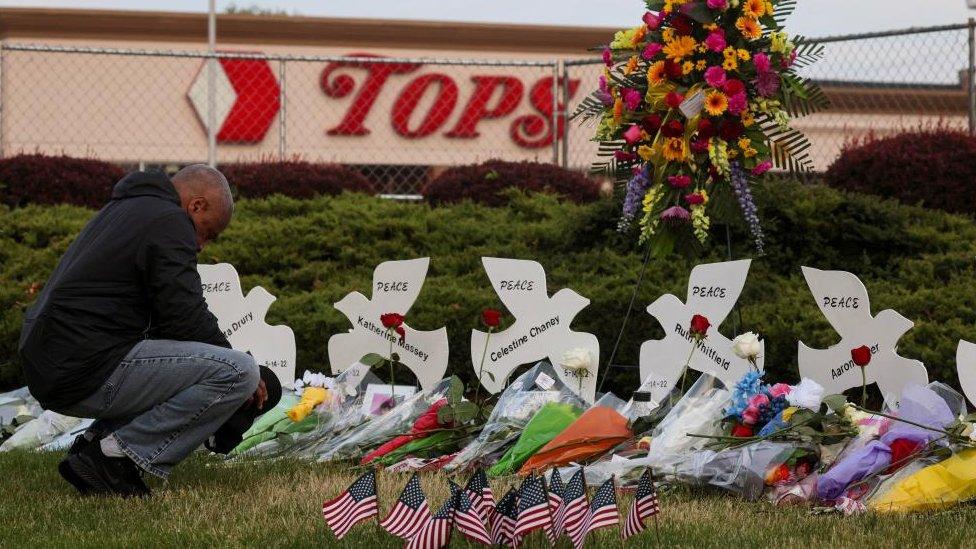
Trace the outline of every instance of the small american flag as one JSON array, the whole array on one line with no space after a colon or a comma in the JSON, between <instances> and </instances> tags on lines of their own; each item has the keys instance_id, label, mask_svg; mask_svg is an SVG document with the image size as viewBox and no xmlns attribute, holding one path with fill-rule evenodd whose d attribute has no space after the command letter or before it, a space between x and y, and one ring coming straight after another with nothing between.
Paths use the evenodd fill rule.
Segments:
<instances>
[{"instance_id":1,"label":"small american flag","mask_svg":"<svg viewBox=\"0 0 976 549\"><path fill-rule=\"evenodd\" d=\"M548 498L542 477L530 475L522 484L519 490L518 501L518 516L515 527L514 536L521 538L538 529L547 529L551 526L552 520L549 509Z\"/></svg>"},{"instance_id":2,"label":"small american flag","mask_svg":"<svg viewBox=\"0 0 976 549\"><path fill-rule=\"evenodd\" d=\"M406 549L441 549L449 545L455 514L455 498L450 497L441 507L436 514L431 517L418 532L406 545Z\"/></svg>"},{"instance_id":3,"label":"small american flag","mask_svg":"<svg viewBox=\"0 0 976 549\"><path fill-rule=\"evenodd\" d=\"M660 511L658 496L651 470L649 467L642 475L639 481L633 504L629 512L621 535L625 540L645 530L644 519L657 515Z\"/></svg>"},{"instance_id":4,"label":"small american flag","mask_svg":"<svg viewBox=\"0 0 976 549\"><path fill-rule=\"evenodd\" d=\"M563 497L561 512L556 519L559 530L566 533L572 540L581 535L582 530L585 526L588 508L584 470L580 467L573 475L566 486Z\"/></svg>"},{"instance_id":5,"label":"small american flag","mask_svg":"<svg viewBox=\"0 0 976 549\"><path fill-rule=\"evenodd\" d=\"M406 540L410 539L431 519L431 513L429 505L421 486L418 474L414 473L401 494L396 504L389 514L380 524L382 528L391 534Z\"/></svg>"},{"instance_id":6,"label":"small american flag","mask_svg":"<svg viewBox=\"0 0 976 549\"><path fill-rule=\"evenodd\" d=\"M481 514L472 502L466 490L463 490L453 482L449 481L450 487L454 501L455 509L455 518L454 523L456 528L467 538L486 545L491 545L491 540Z\"/></svg>"},{"instance_id":7,"label":"small american flag","mask_svg":"<svg viewBox=\"0 0 976 549\"><path fill-rule=\"evenodd\" d=\"M465 488L470 494L472 501L478 509L484 519L490 522L495 506L494 496L486 475L483 469L479 469L469 480Z\"/></svg>"},{"instance_id":8,"label":"small american flag","mask_svg":"<svg viewBox=\"0 0 976 549\"><path fill-rule=\"evenodd\" d=\"M592 501L584 526L572 540L576 549L582 549L587 534L598 529L619 524L619 513L616 500L614 478L610 478L597 491Z\"/></svg>"},{"instance_id":9,"label":"small american flag","mask_svg":"<svg viewBox=\"0 0 976 549\"><path fill-rule=\"evenodd\" d=\"M337 539L342 539L354 525L378 514L375 471L370 470L359 478L345 491L333 500L324 502L322 510L325 520Z\"/></svg>"},{"instance_id":10,"label":"small american flag","mask_svg":"<svg viewBox=\"0 0 976 549\"><path fill-rule=\"evenodd\" d=\"M513 541L515 526L518 514L517 497L518 493L516 489L511 488L496 505L493 515L494 519L491 528L491 536L493 543L501 545L507 544Z\"/></svg>"},{"instance_id":11,"label":"small american flag","mask_svg":"<svg viewBox=\"0 0 976 549\"><path fill-rule=\"evenodd\" d=\"M547 531L547 536L550 542L554 544L561 534L561 526L558 520L559 515L562 510L563 496L565 489L558 469L553 469L550 478L548 489L548 497L550 510L550 514L554 519L550 527Z\"/></svg>"}]
</instances>

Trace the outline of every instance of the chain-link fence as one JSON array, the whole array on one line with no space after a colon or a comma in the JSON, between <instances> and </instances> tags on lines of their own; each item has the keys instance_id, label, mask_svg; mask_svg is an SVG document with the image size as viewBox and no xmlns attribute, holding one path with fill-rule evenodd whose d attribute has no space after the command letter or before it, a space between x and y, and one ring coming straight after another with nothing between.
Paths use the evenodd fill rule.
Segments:
<instances>
[{"instance_id":1,"label":"chain-link fence","mask_svg":"<svg viewBox=\"0 0 976 549\"><path fill-rule=\"evenodd\" d=\"M7 43L0 45L0 156L32 151L98 158L130 166L171 166L211 160L222 164L278 158L339 163L355 167L376 183L383 194L416 195L430 178L448 167L493 159L552 162L583 171L596 158L597 144L590 140L593 128L569 121L569 114L594 86L603 69L599 60L492 60L280 55L130 50ZM825 38L825 58L805 73L821 83L833 107L796 123L811 139L816 167L825 170L849 140L938 124L972 130L974 117L972 75L974 24Z\"/></svg>"}]
</instances>

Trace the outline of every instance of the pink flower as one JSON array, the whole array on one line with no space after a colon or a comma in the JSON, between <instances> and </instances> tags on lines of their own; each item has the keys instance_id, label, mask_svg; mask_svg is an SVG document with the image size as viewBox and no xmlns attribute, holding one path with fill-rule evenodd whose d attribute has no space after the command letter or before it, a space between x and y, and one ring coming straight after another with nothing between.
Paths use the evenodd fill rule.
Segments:
<instances>
[{"instance_id":1,"label":"pink flower","mask_svg":"<svg viewBox=\"0 0 976 549\"><path fill-rule=\"evenodd\" d=\"M661 44L656 42L651 42L646 45L642 53L643 59L650 61L655 57L661 52L663 48Z\"/></svg>"},{"instance_id":2,"label":"pink flower","mask_svg":"<svg viewBox=\"0 0 976 549\"><path fill-rule=\"evenodd\" d=\"M603 61L607 67L612 67L614 63L613 62L613 55L611 49L607 47L603 49L602 57Z\"/></svg>"},{"instance_id":3,"label":"pink flower","mask_svg":"<svg viewBox=\"0 0 976 549\"><path fill-rule=\"evenodd\" d=\"M679 189L683 189L689 187L691 184L691 178L686 175L676 175L668 177L668 182L672 188Z\"/></svg>"},{"instance_id":4,"label":"pink flower","mask_svg":"<svg viewBox=\"0 0 976 549\"><path fill-rule=\"evenodd\" d=\"M620 150L614 152L614 157L616 161L623 162L635 161L638 157L635 153L631 153L626 151L618 151Z\"/></svg>"},{"instance_id":5,"label":"pink flower","mask_svg":"<svg viewBox=\"0 0 976 549\"><path fill-rule=\"evenodd\" d=\"M725 10L728 4L726 0L707 0L707 5L710 9L719 10Z\"/></svg>"},{"instance_id":6,"label":"pink flower","mask_svg":"<svg viewBox=\"0 0 976 549\"><path fill-rule=\"evenodd\" d=\"M703 154L708 152L709 144L709 138L699 138L691 142L691 150L696 154Z\"/></svg>"},{"instance_id":7,"label":"pink flower","mask_svg":"<svg viewBox=\"0 0 976 549\"><path fill-rule=\"evenodd\" d=\"M728 97L728 112L736 117L746 110L748 106L746 94L744 93L740 93L735 95Z\"/></svg>"},{"instance_id":8,"label":"pink flower","mask_svg":"<svg viewBox=\"0 0 976 549\"><path fill-rule=\"evenodd\" d=\"M660 217L662 221L671 224L680 224L688 222L691 217L690 212L681 206L674 206L662 212Z\"/></svg>"},{"instance_id":9,"label":"pink flower","mask_svg":"<svg viewBox=\"0 0 976 549\"><path fill-rule=\"evenodd\" d=\"M794 63L797 57L797 53L794 49L789 58L783 58L782 65L784 69L790 68Z\"/></svg>"},{"instance_id":10,"label":"pink flower","mask_svg":"<svg viewBox=\"0 0 976 549\"><path fill-rule=\"evenodd\" d=\"M759 95L768 98L775 96L780 87L780 79L779 75L773 72L766 72L764 73L759 73L753 83L755 85Z\"/></svg>"},{"instance_id":11,"label":"pink flower","mask_svg":"<svg viewBox=\"0 0 976 549\"><path fill-rule=\"evenodd\" d=\"M770 170L773 166L772 161L766 160L757 165L752 171L753 176L759 176L764 174Z\"/></svg>"},{"instance_id":12,"label":"pink flower","mask_svg":"<svg viewBox=\"0 0 976 549\"><path fill-rule=\"evenodd\" d=\"M683 103L685 98L682 94L672 91L667 94L665 98L665 102L669 107L673 109L677 109Z\"/></svg>"},{"instance_id":13,"label":"pink flower","mask_svg":"<svg viewBox=\"0 0 976 549\"><path fill-rule=\"evenodd\" d=\"M788 395L792 391L792 387L790 385L783 383L779 383L772 386L769 390L770 395L775 398L776 397Z\"/></svg>"},{"instance_id":14,"label":"pink flower","mask_svg":"<svg viewBox=\"0 0 976 549\"><path fill-rule=\"evenodd\" d=\"M659 15L652 12L646 12L643 17L643 21L647 26L649 30L656 30L660 27L661 23L661 18Z\"/></svg>"},{"instance_id":15,"label":"pink flower","mask_svg":"<svg viewBox=\"0 0 976 549\"><path fill-rule=\"evenodd\" d=\"M703 195L697 192L689 194L684 197L686 202L690 205L698 205L703 204L705 200Z\"/></svg>"},{"instance_id":16,"label":"pink flower","mask_svg":"<svg viewBox=\"0 0 976 549\"><path fill-rule=\"evenodd\" d=\"M622 91L622 95L626 108L631 111L636 111L642 102L643 96L639 91L630 88L626 88Z\"/></svg>"},{"instance_id":17,"label":"pink flower","mask_svg":"<svg viewBox=\"0 0 976 549\"><path fill-rule=\"evenodd\" d=\"M718 53L723 51L727 46L724 29L719 28L711 32L704 42L706 46L710 51Z\"/></svg>"},{"instance_id":18,"label":"pink flower","mask_svg":"<svg viewBox=\"0 0 976 549\"><path fill-rule=\"evenodd\" d=\"M599 88L600 92L609 93L609 89L607 80L605 76L601 75L598 80Z\"/></svg>"},{"instance_id":19,"label":"pink flower","mask_svg":"<svg viewBox=\"0 0 976 549\"><path fill-rule=\"evenodd\" d=\"M771 69L771 62L769 57L764 53L758 53L753 56L754 63L756 70L760 73L769 72Z\"/></svg>"},{"instance_id":20,"label":"pink flower","mask_svg":"<svg viewBox=\"0 0 976 549\"><path fill-rule=\"evenodd\" d=\"M753 395L748 402L748 407L755 407L757 408L762 405L768 405L771 399L764 394L761 393Z\"/></svg>"},{"instance_id":21,"label":"pink flower","mask_svg":"<svg viewBox=\"0 0 976 549\"><path fill-rule=\"evenodd\" d=\"M725 71L720 66L712 66L707 69L704 74L704 77L706 81L711 87L721 89L727 81L727 76Z\"/></svg>"},{"instance_id":22,"label":"pink flower","mask_svg":"<svg viewBox=\"0 0 976 549\"><path fill-rule=\"evenodd\" d=\"M755 425L759 419L760 413L757 407L749 406L742 413L742 422L746 425Z\"/></svg>"},{"instance_id":23,"label":"pink flower","mask_svg":"<svg viewBox=\"0 0 976 549\"><path fill-rule=\"evenodd\" d=\"M635 124L630 126L623 135L623 136L627 143L633 145L641 139L642 134L642 130L639 126Z\"/></svg>"}]
</instances>

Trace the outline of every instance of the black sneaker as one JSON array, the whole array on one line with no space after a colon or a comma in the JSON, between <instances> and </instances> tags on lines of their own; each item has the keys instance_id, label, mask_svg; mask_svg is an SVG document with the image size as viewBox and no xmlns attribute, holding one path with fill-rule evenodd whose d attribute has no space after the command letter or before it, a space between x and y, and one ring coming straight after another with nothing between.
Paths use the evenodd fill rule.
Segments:
<instances>
[{"instance_id":1,"label":"black sneaker","mask_svg":"<svg viewBox=\"0 0 976 549\"><path fill-rule=\"evenodd\" d=\"M118 495L124 497L147 497L152 493L142 479L140 470L129 457L118 458L108 457L102 453L100 444L90 443L77 454L69 455L59 466L59 470L64 478L83 494Z\"/></svg>"},{"instance_id":2,"label":"black sneaker","mask_svg":"<svg viewBox=\"0 0 976 549\"><path fill-rule=\"evenodd\" d=\"M69 448L65 457L58 465L58 470L62 477L78 490L83 496L89 493L87 484L79 477L78 477L67 463L70 456L76 455L92 444L92 441L87 438L84 433L77 436L72 444Z\"/></svg>"}]
</instances>

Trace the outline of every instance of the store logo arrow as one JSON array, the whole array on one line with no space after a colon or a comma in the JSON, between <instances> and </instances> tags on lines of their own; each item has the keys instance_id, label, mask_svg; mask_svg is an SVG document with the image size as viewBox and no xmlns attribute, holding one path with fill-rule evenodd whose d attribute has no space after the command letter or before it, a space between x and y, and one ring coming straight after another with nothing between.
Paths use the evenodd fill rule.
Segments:
<instances>
[{"instance_id":1,"label":"store logo arrow","mask_svg":"<svg viewBox=\"0 0 976 549\"><path fill-rule=\"evenodd\" d=\"M215 72L215 124L217 128L217 141L221 143L258 143L262 141L280 108L280 87L267 60L223 58L218 60L218 68ZM190 101L205 130L207 129L207 64L204 60L187 94Z\"/></svg>"}]
</instances>

